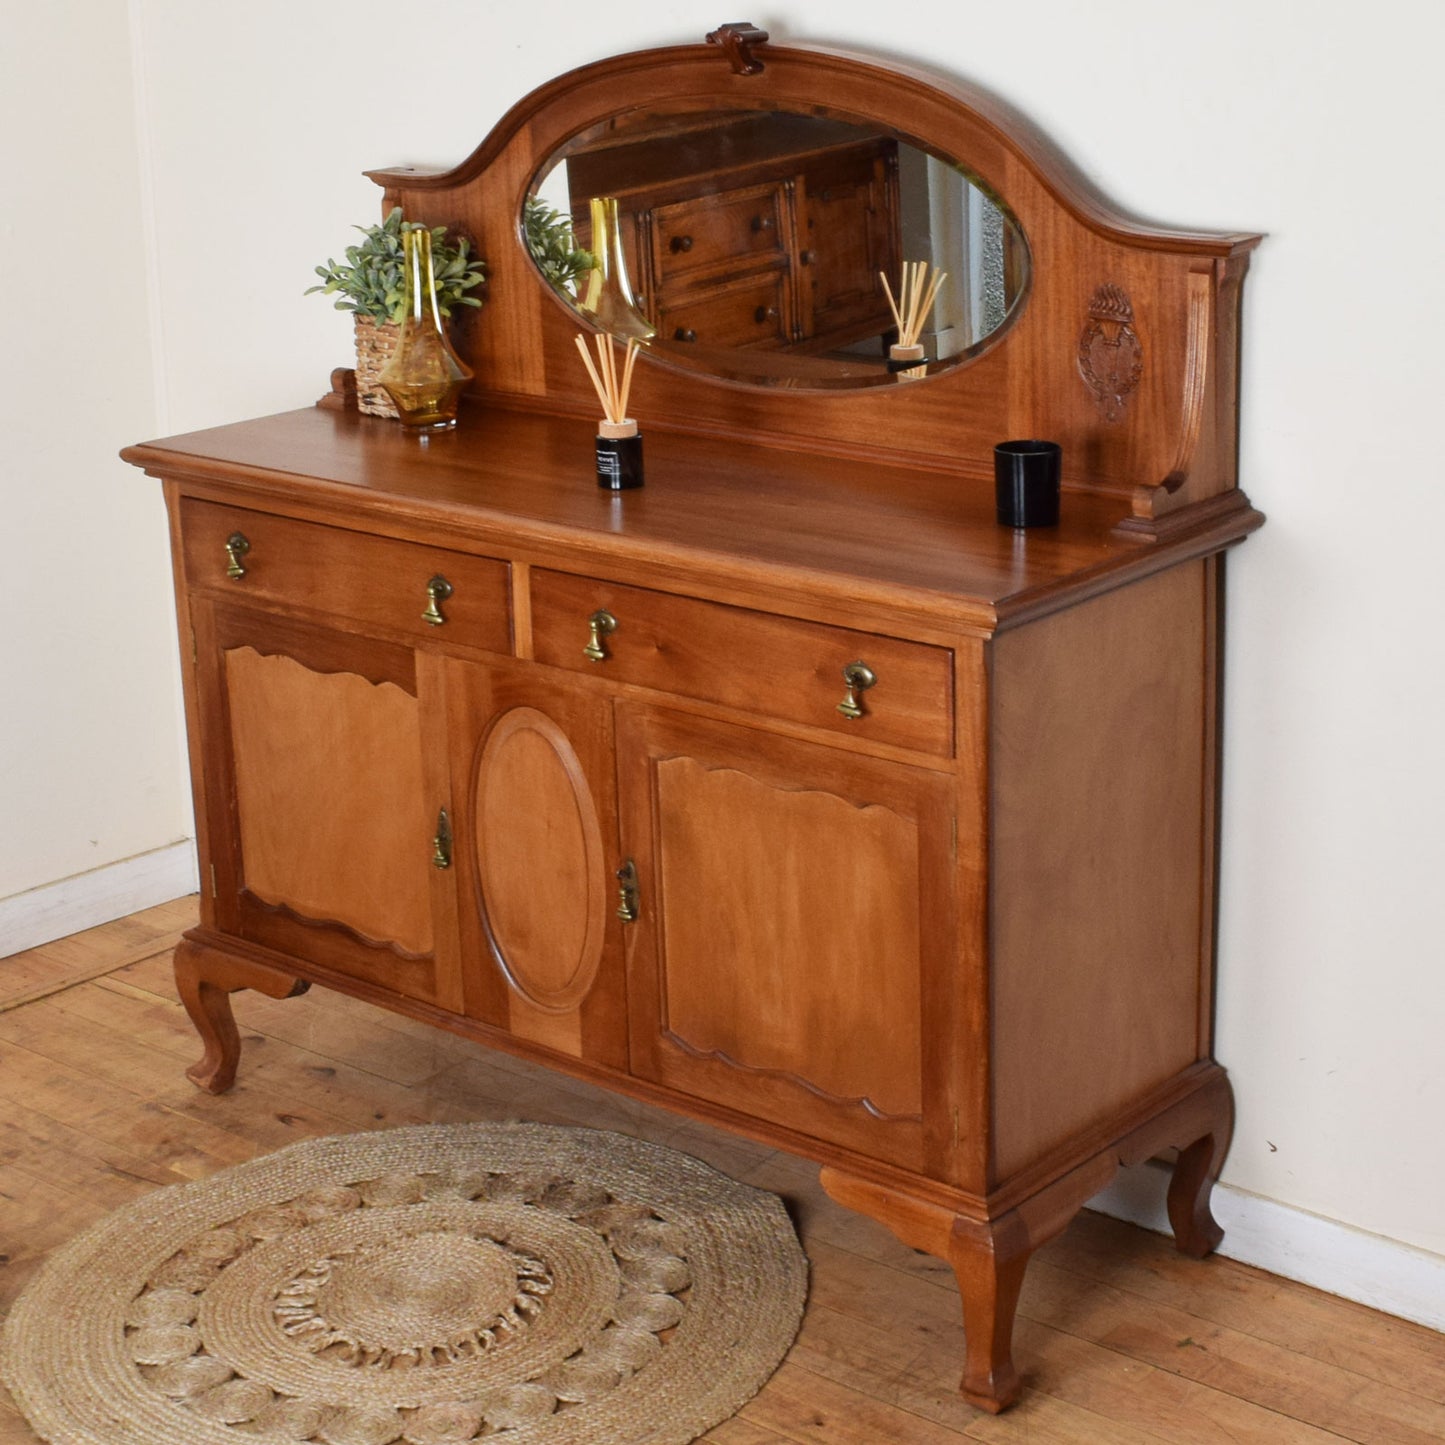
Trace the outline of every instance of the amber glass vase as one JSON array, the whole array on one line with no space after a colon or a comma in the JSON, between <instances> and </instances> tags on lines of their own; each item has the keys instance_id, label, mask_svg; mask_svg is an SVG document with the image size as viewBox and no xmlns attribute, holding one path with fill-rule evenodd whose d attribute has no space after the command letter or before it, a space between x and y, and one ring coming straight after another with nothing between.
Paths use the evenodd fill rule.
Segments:
<instances>
[{"instance_id":1,"label":"amber glass vase","mask_svg":"<svg viewBox=\"0 0 1445 1445\"><path fill-rule=\"evenodd\" d=\"M455 426L460 395L473 373L455 354L448 340L438 308L431 252L431 234L424 226L404 232L405 312L393 355L378 379L396 405L401 422L408 427L435 429Z\"/></svg>"},{"instance_id":2,"label":"amber glass vase","mask_svg":"<svg viewBox=\"0 0 1445 1445\"><path fill-rule=\"evenodd\" d=\"M600 197L590 199L591 235L589 246L595 261L578 299L578 308L602 330L620 339L633 336L641 340L652 339L657 330L639 309L632 290L626 267L618 201L614 198Z\"/></svg>"}]
</instances>

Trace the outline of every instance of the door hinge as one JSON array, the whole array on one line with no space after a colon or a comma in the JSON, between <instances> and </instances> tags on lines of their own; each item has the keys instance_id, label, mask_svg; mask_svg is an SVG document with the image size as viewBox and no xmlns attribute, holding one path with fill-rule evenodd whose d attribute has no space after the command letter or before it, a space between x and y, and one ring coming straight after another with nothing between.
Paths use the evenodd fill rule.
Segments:
<instances>
[{"instance_id":1,"label":"door hinge","mask_svg":"<svg viewBox=\"0 0 1445 1445\"><path fill-rule=\"evenodd\" d=\"M209 873L210 891L211 896L214 900L218 897L218 893L215 866L212 862L208 869Z\"/></svg>"}]
</instances>

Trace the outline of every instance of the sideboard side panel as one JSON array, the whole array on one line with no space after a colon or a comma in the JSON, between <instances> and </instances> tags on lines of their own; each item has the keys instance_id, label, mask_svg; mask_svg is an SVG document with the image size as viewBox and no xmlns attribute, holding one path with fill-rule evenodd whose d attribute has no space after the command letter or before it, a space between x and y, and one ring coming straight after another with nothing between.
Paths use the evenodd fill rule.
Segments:
<instances>
[{"instance_id":1,"label":"sideboard side panel","mask_svg":"<svg viewBox=\"0 0 1445 1445\"><path fill-rule=\"evenodd\" d=\"M1209 986L1203 892L1211 870L1213 711L1207 680L1212 595L1204 562L1187 564L997 638L994 662L992 969L995 1182L1027 1167L1075 1132L1101 1122L1207 1054L1199 1004Z\"/></svg>"}]
</instances>

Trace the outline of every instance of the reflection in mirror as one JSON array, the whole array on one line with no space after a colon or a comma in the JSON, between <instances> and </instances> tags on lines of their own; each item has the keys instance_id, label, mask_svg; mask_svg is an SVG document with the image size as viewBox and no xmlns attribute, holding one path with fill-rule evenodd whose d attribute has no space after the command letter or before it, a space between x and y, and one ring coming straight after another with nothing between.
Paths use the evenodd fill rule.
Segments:
<instances>
[{"instance_id":1,"label":"reflection in mirror","mask_svg":"<svg viewBox=\"0 0 1445 1445\"><path fill-rule=\"evenodd\" d=\"M639 112L616 118L577 136L544 164L527 199L523 230L532 256L550 284L590 323L616 336L644 339L659 356L717 375L774 386L822 387L890 384L921 372L889 365L889 348L900 339L887 291L900 295L905 263L922 263L946 273L920 325L924 376L973 355L1017 314L1028 283L1029 249L1016 220L960 166L865 125L817 116L776 112Z\"/></svg>"}]
</instances>

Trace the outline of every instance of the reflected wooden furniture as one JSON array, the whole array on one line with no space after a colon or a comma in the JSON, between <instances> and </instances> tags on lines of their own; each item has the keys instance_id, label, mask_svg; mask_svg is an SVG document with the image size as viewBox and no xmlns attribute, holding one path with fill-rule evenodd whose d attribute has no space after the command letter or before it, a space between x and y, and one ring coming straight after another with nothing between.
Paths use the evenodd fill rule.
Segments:
<instances>
[{"instance_id":1,"label":"reflected wooden furniture","mask_svg":"<svg viewBox=\"0 0 1445 1445\"><path fill-rule=\"evenodd\" d=\"M888 332L893 323L878 275L896 276L900 254L898 142L882 134L859 142L853 129L808 116L704 116L633 136L627 128L610 127L590 145L571 150L567 164L578 243L591 245L590 197L609 196L619 201L625 255L639 307L664 337L684 343L822 351Z\"/></svg>"},{"instance_id":2,"label":"reflected wooden furniture","mask_svg":"<svg viewBox=\"0 0 1445 1445\"><path fill-rule=\"evenodd\" d=\"M430 222L471 217L493 270L491 302L465 343L479 376L458 432L426 440L347 408L340 390L318 407L129 448L126 457L164 480L171 521L203 879L202 920L176 952L181 993L207 1048L192 1077L212 1090L232 1083L239 1049L228 994L322 984L816 1159L830 1193L952 1264L967 1324L963 1394L992 1411L1018 1397L1011 1322L1028 1257L1124 1164L1178 1148L1168 1207L1180 1249L1204 1255L1219 1242L1207 1202L1231 1136L1231 1089L1211 1050L1223 552L1262 522L1233 479L1238 287L1253 239L1141 231L1107 209L1025 133L984 118L983 102L855 60L763 46L763 77L737 74L717 48L696 47L601 62L530 98L454 173L384 176L387 200ZM990 145L1033 249L1033 300L986 357L923 383L851 394L743 392L644 358L636 384L648 445L647 487L618 497L596 489L571 316L531 270L514 233L489 232L563 136L604 119L622 81L709 108L745 94L869 115L907 99L942 155ZM987 437L1060 435L1069 486L1059 527L1017 534L994 525ZM1125 353L1126 330L1146 360L1136 387L1101 399L1081 361L1096 344Z\"/></svg>"}]
</instances>

